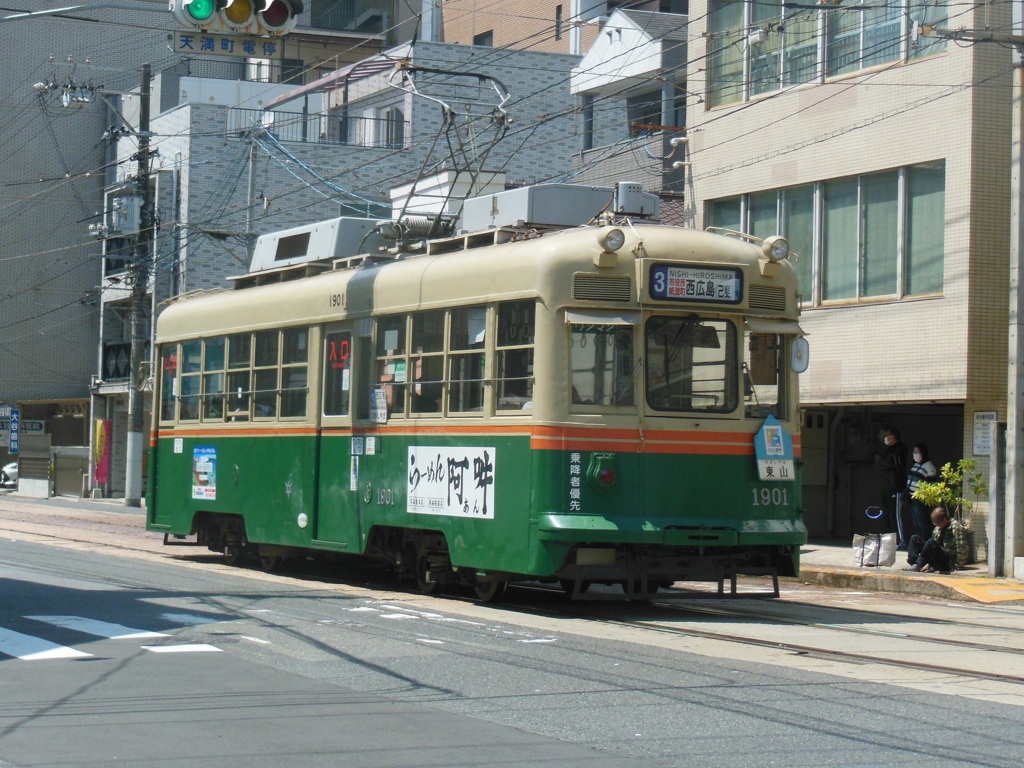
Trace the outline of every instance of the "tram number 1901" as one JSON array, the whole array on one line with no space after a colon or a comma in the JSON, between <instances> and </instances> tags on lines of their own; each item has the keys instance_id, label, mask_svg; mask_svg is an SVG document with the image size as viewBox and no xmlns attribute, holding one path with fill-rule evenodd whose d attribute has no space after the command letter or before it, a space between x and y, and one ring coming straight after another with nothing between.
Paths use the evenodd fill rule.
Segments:
<instances>
[{"instance_id":1,"label":"tram number 1901","mask_svg":"<svg viewBox=\"0 0 1024 768\"><path fill-rule=\"evenodd\" d=\"M790 505L789 494L789 489L785 487L772 487L762 486L751 489L753 496L753 506L787 507Z\"/></svg>"}]
</instances>

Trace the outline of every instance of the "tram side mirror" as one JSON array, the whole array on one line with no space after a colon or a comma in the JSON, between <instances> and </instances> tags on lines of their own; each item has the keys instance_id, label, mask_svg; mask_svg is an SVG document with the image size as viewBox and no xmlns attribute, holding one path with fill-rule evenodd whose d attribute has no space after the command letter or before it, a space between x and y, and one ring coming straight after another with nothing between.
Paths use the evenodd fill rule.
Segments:
<instances>
[{"instance_id":1,"label":"tram side mirror","mask_svg":"<svg viewBox=\"0 0 1024 768\"><path fill-rule=\"evenodd\" d=\"M807 370L809 363L809 345L805 337L800 336L794 339L791 345L791 358L790 363L792 371L798 374L802 374Z\"/></svg>"}]
</instances>

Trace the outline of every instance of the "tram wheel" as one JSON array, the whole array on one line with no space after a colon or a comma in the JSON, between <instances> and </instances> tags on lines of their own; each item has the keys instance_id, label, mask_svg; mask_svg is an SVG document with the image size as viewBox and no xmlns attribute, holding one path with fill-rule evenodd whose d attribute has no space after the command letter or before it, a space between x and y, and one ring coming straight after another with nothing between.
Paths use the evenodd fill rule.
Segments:
<instances>
[{"instance_id":1,"label":"tram wheel","mask_svg":"<svg viewBox=\"0 0 1024 768\"><path fill-rule=\"evenodd\" d=\"M561 579L559 583L564 593L571 598L574 593L576 582L572 579ZM586 593L592 583L588 581L582 581L579 590L580 594Z\"/></svg>"},{"instance_id":2,"label":"tram wheel","mask_svg":"<svg viewBox=\"0 0 1024 768\"><path fill-rule=\"evenodd\" d=\"M233 566L239 565L243 558L242 553L234 549L225 549L223 556L223 560L226 565Z\"/></svg>"},{"instance_id":3,"label":"tram wheel","mask_svg":"<svg viewBox=\"0 0 1024 768\"><path fill-rule=\"evenodd\" d=\"M259 563L262 570L269 573L279 570L283 562L284 558L280 556L268 555L261 555L259 558Z\"/></svg>"},{"instance_id":4,"label":"tram wheel","mask_svg":"<svg viewBox=\"0 0 1024 768\"><path fill-rule=\"evenodd\" d=\"M429 579L429 562L427 556L421 556L416 559L415 573L415 577L417 588L421 594L428 595L439 592L440 585L435 581Z\"/></svg>"},{"instance_id":5,"label":"tram wheel","mask_svg":"<svg viewBox=\"0 0 1024 768\"><path fill-rule=\"evenodd\" d=\"M477 599L483 602L495 602L501 599L504 595L508 586L508 582L501 580L474 580L473 589Z\"/></svg>"},{"instance_id":6,"label":"tram wheel","mask_svg":"<svg viewBox=\"0 0 1024 768\"><path fill-rule=\"evenodd\" d=\"M646 590L643 590L643 581L640 579L633 579L631 584L624 581L622 585L624 593L634 595L640 599L647 599L654 595L659 589L659 582L655 581L648 581Z\"/></svg>"}]
</instances>

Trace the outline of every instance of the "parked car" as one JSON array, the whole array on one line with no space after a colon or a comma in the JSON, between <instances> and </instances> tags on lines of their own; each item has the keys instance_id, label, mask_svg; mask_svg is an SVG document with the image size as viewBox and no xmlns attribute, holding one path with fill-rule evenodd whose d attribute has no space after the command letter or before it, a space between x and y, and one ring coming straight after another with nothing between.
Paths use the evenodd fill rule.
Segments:
<instances>
[{"instance_id":1,"label":"parked car","mask_svg":"<svg viewBox=\"0 0 1024 768\"><path fill-rule=\"evenodd\" d=\"M3 466L2 470L0 470L0 486L13 486L17 484L19 474L18 471L18 463L15 461Z\"/></svg>"}]
</instances>

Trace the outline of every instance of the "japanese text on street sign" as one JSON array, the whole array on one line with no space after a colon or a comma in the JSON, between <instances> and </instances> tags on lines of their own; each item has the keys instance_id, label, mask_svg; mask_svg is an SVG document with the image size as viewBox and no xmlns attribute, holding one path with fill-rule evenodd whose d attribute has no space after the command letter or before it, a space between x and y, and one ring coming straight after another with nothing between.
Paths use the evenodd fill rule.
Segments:
<instances>
[{"instance_id":1,"label":"japanese text on street sign","mask_svg":"<svg viewBox=\"0 0 1024 768\"><path fill-rule=\"evenodd\" d=\"M278 60L282 58L282 48L278 40L258 37L244 37L206 32L179 31L175 32L175 50L180 53L242 57L251 57Z\"/></svg>"},{"instance_id":2,"label":"japanese text on street sign","mask_svg":"<svg viewBox=\"0 0 1024 768\"><path fill-rule=\"evenodd\" d=\"M9 420L9 441L8 452L13 455L19 453L20 445L20 408L11 408Z\"/></svg>"}]
</instances>

